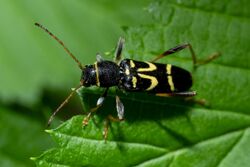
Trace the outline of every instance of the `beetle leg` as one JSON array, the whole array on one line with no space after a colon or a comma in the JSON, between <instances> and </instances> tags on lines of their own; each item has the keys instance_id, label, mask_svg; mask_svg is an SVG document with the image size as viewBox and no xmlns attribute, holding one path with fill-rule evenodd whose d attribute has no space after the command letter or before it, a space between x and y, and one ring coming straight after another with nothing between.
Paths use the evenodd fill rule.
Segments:
<instances>
[{"instance_id":1,"label":"beetle leg","mask_svg":"<svg viewBox=\"0 0 250 167\"><path fill-rule=\"evenodd\" d=\"M106 141L108 136L108 132L110 124L110 122L119 122L124 121L124 118L120 119L119 117L117 118L116 118L111 115L107 115L109 116L105 119L103 133L103 137L106 143Z\"/></svg>"},{"instance_id":2,"label":"beetle leg","mask_svg":"<svg viewBox=\"0 0 250 167\"><path fill-rule=\"evenodd\" d=\"M120 96L116 96L116 103L117 115L120 120L123 120L124 118L124 106L119 97Z\"/></svg>"},{"instance_id":3,"label":"beetle leg","mask_svg":"<svg viewBox=\"0 0 250 167\"><path fill-rule=\"evenodd\" d=\"M115 63L119 65L120 62L122 58L122 52L125 40L123 39L125 38L120 37L117 44L116 48L115 55L114 59Z\"/></svg>"},{"instance_id":4,"label":"beetle leg","mask_svg":"<svg viewBox=\"0 0 250 167\"><path fill-rule=\"evenodd\" d=\"M110 121L108 117L107 117L104 122L104 128L102 134L103 132L103 137L105 141L106 142L108 134L109 127L110 125Z\"/></svg>"},{"instance_id":5,"label":"beetle leg","mask_svg":"<svg viewBox=\"0 0 250 167\"><path fill-rule=\"evenodd\" d=\"M209 106L209 102L205 99L196 99L192 97L196 95L196 91L188 91L186 92L181 92L165 93L157 93L156 96L167 97L174 97L172 96L179 97L184 97L184 100L188 102L192 102L203 106Z\"/></svg>"},{"instance_id":6,"label":"beetle leg","mask_svg":"<svg viewBox=\"0 0 250 167\"><path fill-rule=\"evenodd\" d=\"M201 65L207 64L208 63L215 59L221 55L219 52L216 52L208 56L205 60L197 61L195 65L194 64L194 69Z\"/></svg>"},{"instance_id":7,"label":"beetle leg","mask_svg":"<svg viewBox=\"0 0 250 167\"><path fill-rule=\"evenodd\" d=\"M168 50L164 52L151 61L152 62L154 62L164 57L172 54L182 50L186 48L189 48L192 58L193 64L193 69L196 69L199 65L204 64L206 64L216 58L220 56L220 53L217 52L213 54L206 59L202 61L197 61L196 55L193 49L191 44L187 43L186 44L182 44Z\"/></svg>"},{"instance_id":8,"label":"beetle leg","mask_svg":"<svg viewBox=\"0 0 250 167\"><path fill-rule=\"evenodd\" d=\"M97 102L96 107L90 109L90 111L84 119L82 123L83 123L83 127L84 126L88 125L88 123L93 113L95 112L102 106L107 95L108 89L110 88L106 88L103 94L98 98Z\"/></svg>"},{"instance_id":9,"label":"beetle leg","mask_svg":"<svg viewBox=\"0 0 250 167\"><path fill-rule=\"evenodd\" d=\"M191 97L187 97L186 96L185 101L190 102L192 102L200 105L209 107L210 106L209 102L205 99L196 99Z\"/></svg>"},{"instance_id":10,"label":"beetle leg","mask_svg":"<svg viewBox=\"0 0 250 167\"><path fill-rule=\"evenodd\" d=\"M179 92L165 93L158 93L154 94L157 96L168 97L172 97L174 96L179 97L177 96L182 97L191 97L196 95L196 91L187 91L185 92Z\"/></svg>"},{"instance_id":11,"label":"beetle leg","mask_svg":"<svg viewBox=\"0 0 250 167\"><path fill-rule=\"evenodd\" d=\"M117 116L118 116L117 118L112 116L113 115L108 115L108 116L105 121L104 124L103 137L105 141L106 141L108 134L108 130L110 125L110 121L115 122L120 122L124 120L124 106L119 97L117 95L116 97L116 102Z\"/></svg>"},{"instance_id":12,"label":"beetle leg","mask_svg":"<svg viewBox=\"0 0 250 167\"><path fill-rule=\"evenodd\" d=\"M190 48L189 49L191 53L194 64L196 64L196 56L191 44L187 43L188 44L182 44L168 50L159 55L154 59L150 62L154 62L164 57L172 54L182 50L186 48Z\"/></svg>"}]
</instances>

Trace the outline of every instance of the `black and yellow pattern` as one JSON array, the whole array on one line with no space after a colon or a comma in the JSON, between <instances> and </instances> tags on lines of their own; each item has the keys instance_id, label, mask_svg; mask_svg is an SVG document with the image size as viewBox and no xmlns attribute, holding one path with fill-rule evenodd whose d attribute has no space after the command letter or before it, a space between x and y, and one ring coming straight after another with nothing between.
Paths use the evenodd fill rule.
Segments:
<instances>
[{"instance_id":1,"label":"black and yellow pattern","mask_svg":"<svg viewBox=\"0 0 250 167\"><path fill-rule=\"evenodd\" d=\"M46 32L60 44L68 54L78 65L82 72L79 86L70 93L70 94L61 104L51 116L48 122L49 125L58 111L65 105L77 90L83 87L89 87L94 85L105 88L104 92L97 101L96 107L92 108L83 121L83 126L87 125L90 118L93 112L97 111L97 109L101 107L108 92L109 87L115 86L124 91L144 91L152 93L158 96L192 96L196 95L196 91L187 91L192 85L192 77L189 72L181 68L168 64L153 63L156 61L166 56L186 48L189 48L195 69L198 66L195 54L190 44L185 44L179 45L164 52L150 62L142 62L129 59L122 59L121 53L122 52L125 39L120 38L116 48L114 61L105 61L98 53L96 56L96 62L92 65L87 65L83 66L80 62L69 50L62 41L39 23L34 24ZM118 96L116 96L116 105L118 118L108 117L107 120L111 120L120 121L124 120L124 107ZM107 137L108 127L108 123L106 123L106 127L103 132L105 140ZM207 63L214 58L219 56L217 54L203 62Z\"/></svg>"},{"instance_id":2,"label":"black and yellow pattern","mask_svg":"<svg viewBox=\"0 0 250 167\"><path fill-rule=\"evenodd\" d=\"M121 74L122 74L118 87L127 91L145 91L153 93L168 93L186 91L192 86L192 79L191 74L187 71L181 68L168 64L153 63L147 62L142 62L129 59L123 59L120 64L120 69L122 70Z\"/></svg>"}]
</instances>

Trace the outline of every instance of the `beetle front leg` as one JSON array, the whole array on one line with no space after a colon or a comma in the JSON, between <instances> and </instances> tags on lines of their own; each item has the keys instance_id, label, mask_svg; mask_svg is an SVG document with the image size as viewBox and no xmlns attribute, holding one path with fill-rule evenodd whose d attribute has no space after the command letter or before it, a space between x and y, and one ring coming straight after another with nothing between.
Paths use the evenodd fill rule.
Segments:
<instances>
[{"instance_id":1,"label":"beetle front leg","mask_svg":"<svg viewBox=\"0 0 250 167\"><path fill-rule=\"evenodd\" d=\"M90 109L90 111L84 119L82 123L83 123L83 127L84 126L88 125L88 123L93 113L97 111L103 104L108 92L108 89L110 88L106 88L103 94L98 98L97 102L96 107Z\"/></svg>"}]
</instances>

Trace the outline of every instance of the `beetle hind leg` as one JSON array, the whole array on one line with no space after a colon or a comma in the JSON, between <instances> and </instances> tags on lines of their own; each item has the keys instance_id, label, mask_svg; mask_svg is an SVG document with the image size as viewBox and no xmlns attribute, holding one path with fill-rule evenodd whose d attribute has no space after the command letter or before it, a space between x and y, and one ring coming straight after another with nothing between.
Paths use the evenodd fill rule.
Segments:
<instances>
[{"instance_id":1,"label":"beetle hind leg","mask_svg":"<svg viewBox=\"0 0 250 167\"><path fill-rule=\"evenodd\" d=\"M179 97L192 97L196 95L196 91L186 91L184 92L179 92L165 93L158 93L154 94L157 96L166 97L174 97L172 96Z\"/></svg>"},{"instance_id":2,"label":"beetle hind leg","mask_svg":"<svg viewBox=\"0 0 250 167\"><path fill-rule=\"evenodd\" d=\"M182 44L172 48L166 51L159 55L154 59L150 62L154 62L166 56L173 54L186 48L188 48L190 52L192 58L193 64L193 69L196 69L198 66L209 63L210 62L220 56L220 54L221 53L217 52L214 53L204 60L197 60L196 54L195 53L191 44L187 43L186 44Z\"/></svg>"},{"instance_id":3,"label":"beetle hind leg","mask_svg":"<svg viewBox=\"0 0 250 167\"><path fill-rule=\"evenodd\" d=\"M203 99L197 99L190 97L186 97L184 100L187 102L191 102L202 106L209 107L210 107L210 103L205 99L201 98Z\"/></svg>"},{"instance_id":4,"label":"beetle hind leg","mask_svg":"<svg viewBox=\"0 0 250 167\"><path fill-rule=\"evenodd\" d=\"M201 65L204 65L209 63L221 55L219 52L216 52L212 54L207 57L206 59L197 61L195 65L194 63L194 69L195 69Z\"/></svg>"},{"instance_id":5,"label":"beetle hind leg","mask_svg":"<svg viewBox=\"0 0 250 167\"><path fill-rule=\"evenodd\" d=\"M182 44L172 48L166 51L159 55L154 59L150 62L155 62L160 59L166 56L173 54L186 48L189 48L191 53L194 64L196 63L196 57L195 53L192 48L192 45L188 43L186 44Z\"/></svg>"}]
</instances>

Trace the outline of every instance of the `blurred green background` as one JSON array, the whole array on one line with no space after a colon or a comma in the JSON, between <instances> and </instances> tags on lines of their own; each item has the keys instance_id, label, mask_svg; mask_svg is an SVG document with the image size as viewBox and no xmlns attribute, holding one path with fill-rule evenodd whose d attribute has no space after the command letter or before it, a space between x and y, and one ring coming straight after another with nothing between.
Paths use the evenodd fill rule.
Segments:
<instances>
[{"instance_id":1,"label":"blurred green background","mask_svg":"<svg viewBox=\"0 0 250 167\"><path fill-rule=\"evenodd\" d=\"M118 38L124 34L121 26L132 26L139 25L151 22L151 18L144 10L149 4L150 0L137 0L136 3L132 0L123 1L99 0L92 1L82 0L74 0L70 1L64 0L35 0L37 1L27 0L18 1L10 0L0 0L0 71L0 129L0 166L34 166L33 162L29 160L30 156L36 156L52 146L53 142L50 138L44 131L46 123L50 114L61 102L67 95L72 87L75 87L79 82L80 72L76 64L54 40L38 28L34 26L35 21L41 23L61 39L79 60L84 64L91 64L95 59L96 52L102 52L113 50ZM63 121L74 114L81 114L81 105L77 96L66 106L71 109L72 113L68 113L66 108L58 117Z\"/></svg>"}]
</instances>

